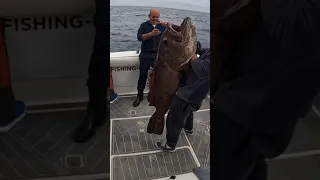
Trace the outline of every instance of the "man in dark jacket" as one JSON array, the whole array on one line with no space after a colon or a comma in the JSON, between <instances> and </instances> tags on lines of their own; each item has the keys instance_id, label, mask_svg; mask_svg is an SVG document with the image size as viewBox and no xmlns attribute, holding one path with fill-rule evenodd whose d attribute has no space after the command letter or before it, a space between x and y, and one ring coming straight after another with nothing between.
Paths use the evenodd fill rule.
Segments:
<instances>
[{"instance_id":1,"label":"man in dark jacket","mask_svg":"<svg viewBox=\"0 0 320 180\"><path fill-rule=\"evenodd\" d=\"M106 55L110 50L108 42L109 42L109 13L108 9L110 5L107 1L103 0L95 0L96 13L95 18L95 29L96 33L95 37L94 46L89 65L89 77L87 83L89 94L89 101L87 107L87 113L82 123L76 130L74 136L74 140L77 142L83 142L88 140L94 135L96 127L100 126L106 122L108 109L107 106L108 105L107 98L107 89L109 86L109 78L108 73L110 73L109 64L110 62L107 55Z\"/></svg>"},{"instance_id":2,"label":"man in dark jacket","mask_svg":"<svg viewBox=\"0 0 320 180\"><path fill-rule=\"evenodd\" d=\"M174 100L167 117L166 122L166 128L167 130L166 135L167 143L156 142L156 146L161 150L166 151L174 151L180 135L182 129L184 128L186 133L190 135L193 133L193 112L197 111L201 106L202 102L207 96L209 92L210 88L210 49L208 48L198 49L199 58L197 55L193 55L191 62L191 66L189 70L187 70L184 76L181 81L180 86L177 92ZM198 43L198 47L201 47L199 41Z\"/></svg>"},{"instance_id":3,"label":"man in dark jacket","mask_svg":"<svg viewBox=\"0 0 320 180\"><path fill-rule=\"evenodd\" d=\"M320 48L319 43L320 21L320 5L318 0L253 0L245 2L256 3L256 8L260 12L254 16L248 14L247 18L260 17L253 21L250 28L246 29L246 33L240 33L238 29L242 21L236 21L232 22L232 18L240 17L247 11L235 11L243 1L239 0L226 14L231 16L222 18L215 28L213 35L213 42L216 46L214 50L213 60L224 57L223 61L229 61L223 63L221 75L218 81L217 89L213 98L214 102L211 106L211 130L212 134L211 165L211 173L213 179L230 180L267 180L267 165L265 160L274 158L284 152L292 137L298 119L305 116L312 103L312 99L320 91ZM227 37L234 37L232 52L226 53L222 52L223 48L218 49L225 41L215 42L215 35L219 40L227 31L231 32ZM247 28L248 24L242 26ZM237 32L232 32L236 28Z\"/></svg>"},{"instance_id":4,"label":"man in dark jacket","mask_svg":"<svg viewBox=\"0 0 320 180\"><path fill-rule=\"evenodd\" d=\"M160 38L165 29L166 22L164 21L160 23L159 19L160 15L160 11L158 9L152 8L150 11L149 15L149 20L141 24L137 34L137 37L138 41L142 41L141 46L141 52L139 56L139 60L140 64L139 68L140 72L139 77L137 89L138 90L138 94L136 99L133 104L134 107L137 107L143 99L143 92L145 88L149 69L150 67L154 67L157 55Z\"/></svg>"}]
</instances>

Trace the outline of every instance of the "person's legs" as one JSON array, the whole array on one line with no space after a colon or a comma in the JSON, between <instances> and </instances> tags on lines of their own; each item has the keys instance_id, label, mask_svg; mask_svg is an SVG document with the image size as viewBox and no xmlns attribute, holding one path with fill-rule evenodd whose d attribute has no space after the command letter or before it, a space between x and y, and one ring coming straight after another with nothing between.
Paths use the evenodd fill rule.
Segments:
<instances>
[{"instance_id":1,"label":"person's legs","mask_svg":"<svg viewBox=\"0 0 320 180\"><path fill-rule=\"evenodd\" d=\"M108 89L108 102L110 102L110 104L114 103L118 98L119 97L117 93L114 91L113 82L112 70L110 68L110 87Z\"/></svg>"},{"instance_id":2,"label":"person's legs","mask_svg":"<svg viewBox=\"0 0 320 180\"><path fill-rule=\"evenodd\" d=\"M4 35L5 31L5 27L4 25L5 19L0 17L0 132L6 132L13 128L25 115L26 107L24 103L20 101L16 101L14 95L13 90L11 85L10 72L8 56L6 46Z\"/></svg>"},{"instance_id":3,"label":"person's legs","mask_svg":"<svg viewBox=\"0 0 320 180\"><path fill-rule=\"evenodd\" d=\"M187 135L192 135L193 133L193 125L194 117L194 113L192 110L186 120L186 125L185 123L184 129Z\"/></svg>"},{"instance_id":4,"label":"person's legs","mask_svg":"<svg viewBox=\"0 0 320 180\"><path fill-rule=\"evenodd\" d=\"M249 130L234 122L227 116L220 111L220 110L213 106L210 111L211 118L212 136L211 135L213 146L212 144L211 155L212 160L211 163L211 174L215 180L216 179L241 180L246 180L256 168L255 164L260 162L256 160L260 157L260 154L254 146L252 142L252 134ZM258 176L260 177L264 175Z\"/></svg>"},{"instance_id":5,"label":"person's legs","mask_svg":"<svg viewBox=\"0 0 320 180\"><path fill-rule=\"evenodd\" d=\"M166 121L166 138L167 142L165 143L157 142L156 145L159 149L166 151L172 151L174 150L179 139L179 138L181 131L185 125L186 121L186 119L189 115L192 110L190 108L189 104L176 95L175 98L171 107L168 114Z\"/></svg>"},{"instance_id":6,"label":"person's legs","mask_svg":"<svg viewBox=\"0 0 320 180\"><path fill-rule=\"evenodd\" d=\"M154 66L154 62L156 57L155 54L147 53L142 53L144 54L140 54L139 61L140 61L139 70L140 71L139 76L138 85L137 87L138 93L137 97L133 103L134 108L135 107L139 106L140 103L143 99L143 92L145 88L148 76L148 72L150 68L150 67Z\"/></svg>"},{"instance_id":7,"label":"person's legs","mask_svg":"<svg viewBox=\"0 0 320 180\"><path fill-rule=\"evenodd\" d=\"M95 0L96 6L96 14L95 19L96 33L94 46L93 53L89 65L89 75L88 79L87 84L89 91L89 103L94 109L96 106L96 114L97 124L99 125L103 124L106 120L107 104L107 89L110 85L109 82L110 80L108 75L110 74L109 62L110 62L106 53L109 52L109 21L108 2L103 1L99 0Z\"/></svg>"},{"instance_id":8,"label":"person's legs","mask_svg":"<svg viewBox=\"0 0 320 180\"><path fill-rule=\"evenodd\" d=\"M87 107L87 114L83 122L76 130L74 137L75 142L82 142L86 141L92 137L94 133L96 127L106 122L107 112L107 89L109 85L108 73L111 73L108 65L109 61L108 57L105 53L109 52L109 47L108 43L109 39L109 13L108 9L109 5L106 1L95 0L96 5L95 26L96 32L94 46L89 65L89 77L87 83L89 94L89 101Z\"/></svg>"}]
</instances>

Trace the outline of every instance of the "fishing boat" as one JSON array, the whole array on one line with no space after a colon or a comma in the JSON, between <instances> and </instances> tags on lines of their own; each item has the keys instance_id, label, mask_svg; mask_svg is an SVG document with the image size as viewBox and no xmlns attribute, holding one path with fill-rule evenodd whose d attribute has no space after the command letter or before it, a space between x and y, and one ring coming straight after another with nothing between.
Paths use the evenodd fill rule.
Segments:
<instances>
[{"instance_id":1,"label":"fishing boat","mask_svg":"<svg viewBox=\"0 0 320 180\"><path fill-rule=\"evenodd\" d=\"M119 93L119 99L110 105L110 121L111 131L107 131L107 124L99 128L94 138L83 144L75 144L71 137L76 126L80 123L85 114L85 107L88 100L86 83L88 62L91 54L94 35L93 22L93 2L85 0L51 1L44 3L40 0L35 0L33 5L25 1L11 0L0 6L0 14L8 17L6 37L10 66L12 85L16 98L25 102L27 106L26 116L10 131L6 133L0 133L0 179L57 180L107 180L166 180L170 179L183 180L198 180L196 173L198 167L210 167L210 112L209 96L204 100L201 109L195 113L194 126L194 134L189 136L182 132L176 151L172 153L161 152L153 145L156 141L165 139L164 134L160 136L145 133L148 120L155 108L149 106L146 99L137 107L132 106L136 93L136 85L139 73L139 50L135 51L117 52L110 53L110 65L112 69L113 85L115 92ZM320 154L320 133L319 112L320 106L318 98L308 116L302 120L297 127L297 132L292 143L285 154L270 164L270 169L275 171L288 164L288 158L304 158ZM316 169L311 162L310 169L311 174ZM291 170L286 174L291 174L295 170ZM276 174L272 180L278 180ZM36 4L43 8L35 8ZM280 173L286 173L282 169Z\"/></svg>"}]
</instances>

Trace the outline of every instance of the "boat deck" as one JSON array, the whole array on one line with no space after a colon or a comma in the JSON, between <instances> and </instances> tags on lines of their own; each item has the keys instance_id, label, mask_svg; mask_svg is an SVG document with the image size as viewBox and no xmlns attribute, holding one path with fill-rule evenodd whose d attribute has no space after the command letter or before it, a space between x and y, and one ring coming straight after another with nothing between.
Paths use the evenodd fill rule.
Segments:
<instances>
[{"instance_id":1,"label":"boat deck","mask_svg":"<svg viewBox=\"0 0 320 180\"><path fill-rule=\"evenodd\" d=\"M94 138L89 142L82 144L73 143L72 134L75 128L82 120L85 114L85 110L66 110L68 111L46 112L34 112L30 111L22 121L10 132L0 135L0 142L1 146L0 153L0 179L29 179L38 178L75 175L94 174L104 173L103 177L109 177L109 146L108 139L110 135L107 131L103 131L108 127L101 127Z\"/></svg>"},{"instance_id":2,"label":"boat deck","mask_svg":"<svg viewBox=\"0 0 320 180\"><path fill-rule=\"evenodd\" d=\"M176 153L164 153L156 150L154 143L159 140L164 140L164 135L158 136L146 133L147 121L154 111L154 107L149 107L145 99L137 108L131 107L134 97L122 96L110 106L111 126L111 133L107 129L107 125L99 129L95 137L89 142L82 144L73 143L71 136L75 128L81 121L84 116L84 104L72 105L68 107L44 107L40 110L36 108L30 108L25 118L11 131L5 134L0 134L0 179L66 179L70 180L75 179L79 180L84 179L88 180L92 179L99 180L105 179L120 180L138 180L157 179L191 172L194 167L200 166L208 166L210 162L210 150L209 99L205 100L200 110L195 113L194 136L187 136L182 132ZM276 159L269 162L269 180L282 180L286 179L295 180L305 179L310 180L320 180L320 120L315 111L310 111L310 113L298 123L293 140L285 153Z\"/></svg>"},{"instance_id":3,"label":"boat deck","mask_svg":"<svg viewBox=\"0 0 320 180\"><path fill-rule=\"evenodd\" d=\"M111 113L112 140L111 159L111 179L116 180L132 180L157 179L184 174L192 172L193 168L200 166L209 166L210 162L210 118L209 113L210 103L208 97L204 102L200 110L195 113L194 135L188 136L184 133L181 134L177 147L176 153L165 153L157 150L154 144L158 141L165 141L165 133L160 136L146 133L146 130L149 118L153 113L155 109L149 106L146 100L136 108L132 107L132 103L136 97L120 97L111 107L110 113Z\"/></svg>"}]
</instances>

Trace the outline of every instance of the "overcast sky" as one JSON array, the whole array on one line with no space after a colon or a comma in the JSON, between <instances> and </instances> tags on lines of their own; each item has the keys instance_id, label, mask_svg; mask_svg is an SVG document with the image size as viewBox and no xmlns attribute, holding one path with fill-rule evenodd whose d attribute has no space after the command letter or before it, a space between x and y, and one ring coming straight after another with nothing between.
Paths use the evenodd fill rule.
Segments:
<instances>
[{"instance_id":1,"label":"overcast sky","mask_svg":"<svg viewBox=\"0 0 320 180\"><path fill-rule=\"evenodd\" d=\"M210 0L110 0L111 7L112 6L143 6L160 7L175 8L192 10L204 12L210 12Z\"/></svg>"}]
</instances>

